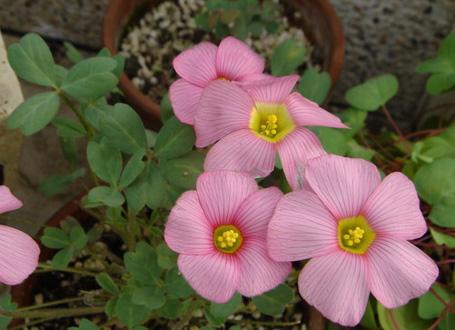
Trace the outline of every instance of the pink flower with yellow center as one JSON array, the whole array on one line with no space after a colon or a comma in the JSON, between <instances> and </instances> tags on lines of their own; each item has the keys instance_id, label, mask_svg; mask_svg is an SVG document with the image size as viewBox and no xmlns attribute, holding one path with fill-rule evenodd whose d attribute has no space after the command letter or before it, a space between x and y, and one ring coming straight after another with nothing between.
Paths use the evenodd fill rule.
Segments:
<instances>
[{"instance_id":1,"label":"pink flower with yellow center","mask_svg":"<svg viewBox=\"0 0 455 330\"><path fill-rule=\"evenodd\" d=\"M325 153L316 135L303 126L321 126L342 128L346 127L339 118L321 108L315 103L292 91L299 78L296 74L278 78L269 78L259 81L237 84L219 80L211 83L207 86L200 101L195 117L196 147L204 147L217 142L208 153L204 166L206 170L215 170L219 169L241 171L247 172L259 176L268 176L273 170L276 156L278 152L287 180L295 190L301 185L303 166L307 160Z\"/></svg>"},{"instance_id":2,"label":"pink flower with yellow center","mask_svg":"<svg viewBox=\"0 0 455 330\"><path fill-rule=\"evenodd\" d=\"M438 268L432 259L408 241L422 236L428 230L419 206L419 200L413 183L403 174L396 172L386 176L382 182L380 174L375 165L363 160L327 155L309 161L305 169L305 189L287 194L279 202L268 229L268 250L271 257L278 261L293 261L312 258L304 267L299 276L299 291L303 298L331 320L346 326L353 326L359 323L365 310L370 292L387 308L393 308L406 304L409 300L425 293L438 276Z\"/></svg>"},{"instance_id":3,"label":"pink flower with yellow center","mask_svg":"<svg viewBox=\"0 0 455 330\"><path fill-rule=\"evenodd\" d=\"M178 261L179 270L190 285L204 298L219 303L227 302L236 291L247 297L256 296L273 288L285 280L291 269L291 262L275 262L267 255L265 238L269 221L273 214L276 204L283 194L276 188L259 189L254 179L243 173L223 171L203 173L197 180L196 191L185 192L177 201L170 214L165 229L165 241L170 248L179 254Z\"/></svg>"},{"instance_id":4,"label":"pink flower with yellow center","mask_svg":"<svg viewBox=\"0 0 455 330\"><path fill-rule=\"evenodd\" d=\"M0 225L0 283L11 285L15 285L24 281L37 267L40 250L35 241L28 235L18 230L8 226ZM11 192L8 187L2 185L0 188L0 213L8 212L20 208L22 204Z\"/></svg>"},{"instance_id":5,"label":"pink flower with yellow center","mask_svg":"<svg viewBox=\"0 0 455 330\"><path fill-rule=\"evenodd\" d=\"M174 59L173 64L174 69L181 78L174 82L170 87L169 95L176 117L182 122L191 125L194 123L194 118L200 98L205 87L212 81L217 79L241 82L265 78L263 73L265 63L263 59L253 51L244 43L232 37L227 37L223 39L218 47L210 42L203 42L181 53Z\"/></svg>"}]
</instances>

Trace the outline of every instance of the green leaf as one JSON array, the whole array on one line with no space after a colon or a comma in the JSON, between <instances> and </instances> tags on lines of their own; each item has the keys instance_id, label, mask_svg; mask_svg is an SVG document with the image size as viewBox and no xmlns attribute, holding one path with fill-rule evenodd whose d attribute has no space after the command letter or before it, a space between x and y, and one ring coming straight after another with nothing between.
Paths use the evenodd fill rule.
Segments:
<instances>
[{"instance_id":1,"label":"green leaf","mask_svg":"<svg viewBox=\"0 0 455 330\"><path fill-rule=\"evenodd\" d=\"M52 197L59 193L63 192L66 189L75 181L79 178L85 176L85 168L79 168L68 174L60 175L54 175L47 178L39 185L38 189L41 193L47 197Z\"/></svg>"},{"instance_id":2,"label":"green leaf","mask_svg":"<svg viewBox=\"0 0 455 330\"><path fill-rule=\"evenodd\" d=\"M451 313L447 313L442 319L438 326L438 330L452 330L454 326L455 322L455 314Z\"/></svg>"},{"instance_id":3,"label":"green leaf","mask_svg":"<svg viewBox=\"0 0 455 330\"><path fill-rule=\"evenodd\" d=\"M375 153L374 149L366 148L358 144L355 140L352 139L348 141L347 145L348 149L346 155L350 157L359 158L361 158L370 161L373 157Z\"/></svg>"},{"instance_id":4,"label":"green leaf","mask_svg":"<svg viewBox=\"0 0 455 330\"><path fill-rule=\"evenodd\" d=\"M99 274L98 274L95 279L99 286L105 290L107 292L115 295L119 293L119 289L115 282L114 281L110 276L110 275L104 272Z\"/></svg>"},{"instance_id":5,"label":"green leaf","mask_svg":"<svg viewBox=\"0 0 455 330\"><path fill-rule=\"evenodd\" d=\"M70 240L66 233L62 230L58 228L52 227L46 227L43 234L40 239L42 244L47 247L49 248L56 249L60 249L66 247L70 244Z\"/></svg>"},{"instance_id":6,"label":"green leaf","mask_svg":"<svg viewBox=\"0 0 455 330\"><path fill-rule=\"evenodd\" d=\"M436 243L440 245L445 245L449 248L455 248L455 237L453 237L449 235L441 233L442 232L437 231L430 227L430 231L433 238Z\"/></svg>"},{"instance_id":7,"label":"green leaf","mask_svg":"<svg viewBox=\"0 0 455 330\"><path fill-rule=\"evenodd\" d=\"M347 141L344 135L341 130L327 127L311 127L311 131L315 132L324 148L327 152L343 156L348 151Z\"/></svg>"},{"instance_id":8,"label":"green leaf","mask_svg":"<svg viewBox=\"0 0 455 330\"><path fill-rule=\"evenodd\" d=\"M399 327L400 330L426 330L430 326L432 322L420 319L417 314L417 300L412 300L407 304L401 307L391 310L385 308L379 302L377 305L377 309L379 320L381 327L385 330L396 330L396 329L391 318L391 313L393 313L393 317Z\"/></svg>"},{"instance_id":9,"label":"green leaf","mask_svg":"<svg viewBox=\"0 0 455 330\"><path fill-rule=\"evenodd\" d=\"M445 305L440 302L435 296L432 292L429 291L418 299L418 314L420 318L425 319L432 319L438 317L445 307ZM451 298L449 293L442 287L438 284L433 284L432 288L447 304L450 302Z\"/></svg>"},{"instance_id":10,"label":"green leaf","mask_svg":"<svg viewBox=\"0 0 455 330\"><path fill-rule=\"evenodd\" d=\"M122 169L122 158L121 154L118 150L114 149L108 144L107 139L102 139L99 143L91 141L87 147L87 159L91 169L94 173L97 176L104 181L109 183L114 186L116 185L120 177Z\"/></svg>"},{"instance_id":11,"label":"green leaf","mask_svg":"<svg viewBox=\"0 0 455 330\"><path fill-rule=\"evenodd\" d=\"M362 319L360 323L362 326L368 329L374 330L378 329L378 327L376 321L371 297L370 299Z\"/></svg>"},{"instance_id":12,"label":"green leaf","mask_svg":"<svg viewBox=\"0 0 455 330\"><path fill-rule=\"evenodd\" d=\"M209 311L211 310L206 310L204 313L204 315L206 319L209 323L209 325L214 326L212 327L218 328L223 326L226 320L226 319L222 317L218 317L214 315Z\"/></svg>"},{"instance_id":13,"label":"green leaf","mask_svg":"<svg viewBox=\"0 0 455 330\"><path fill-rule=\"evenodd\" d=\"M152 310L160 308L164 305L166 301L165 296L163 292L160 288L156 287L149 286L140 287L135 289L133 293L132 299L133 303L146 306L148 309Z\"/></svg>"},{"instance_id":14,"label":"green leaf","mask_svg":"<svg viewBox=\"0 0 455 330\"><path fill-rule=\"evenodd\" d=\"M79 62L73 67L69 71L64 80L61 86L62 90L69 95L77 99L96 99L105 95L115 87L117 83L117 78L112 72L118 64L115 60L108 58L95 57L83 60Z\"/></svg>"},{"instance_id":15,"label":"green leaf","mask_svg":"<svg viewBox=\"0 0 455 330\"><path fill-rule=\"evenodd\" d=\"M132 294L128 293L122 293L119 297L115 305L115 316L122 321L122 323L130 329L139 324L146 319L150 312L148 308L142 305L135 304L132 300Z\"/></svg>"},{"instance_id":16,"label":"green leaf","mask_svg":"<svg viewBox=\"0 0 455 330\"><path fill-rule=\"evenodd\" d=\"M221 304L217 304L212 302L209 309L211 314L216 317L222 318L226 318L230 315L236 312L242 302L242 298L240 294L236 293L227 303Z\"/></svg>"},{"instance_id":17,"label":"green leaf","mask_svg":"<svg viewBox=\"0 0 455 330\"><path fill-rule=\"evenodd\" d=\"M68 118L59 116L52 119L52 124L56 127L57 135L64 138L77 138L82 137L86 135L86 131L84 127L78 122Z\"/></svg>"},{"instance_id":18,"label":"green leaf","mask_svg":"<svg viewBox=\"0 0 455 330\"><path fill-rule=\"evenodd\" d=\"M414 179L417 190L422 198L432 206L432 211L429 216L433 223L445 227L455 228L455 219L453 216L455 209L455 158L439 158L433 162L422 166L417 172Z\"/></svg>"},{"instance_id":19,"label":"green leaf","mask_svg":"<svg viewBox=\"0 0 455 330\"><path fill-rule=\"evenodd\" d=\"M66 56L71 62L76 63L77 63L83 60L83 56L81 54L72 44L68 42L64 42L64 46L66 49Z\"/></svg>"},{"instance_id":20,"label":"green leaf","mask_svg":"<svg viewBox=\"0 0 455 330\"><path fill-rule=\"evenodd\" d=\"M331 84L331 80L330 75L326 72L320 72L314 68L310 68L312 69L307 69L301 77L300 82L297 89L303 96L319 104L322 104L326 98L330 89Z\"/></svg>"},{"instance_id":21,"label":"green leaf","mask_svg":"<svg viewBox=\"0 0 455 330\"><path fill-rule=\"evenodd\" d=\"M143 151L139 151L139 152L132 156L126 165L121 175L119 183L119 187L123 189L130 185L143 171L145 167L145 163L142 159L144 155Z\"/></svg>"},{"instance_id":22,"label":"green leaf","mask_svg":"<svg viewBox=\"0 0 455 330\"><path fill-rule=\"evenodd\" d=\"M125 104L117 103L111 111L107 112L99 112L100 116L100 129L102 134L106 136L110 145L127 154L134 154L140 150L144 150L147 146L144 126L138 114L129 106Z\"/></svg>"},{"instance_id":23,"label":"green leaf","mask_svg":"<svg viewBox=\"0 0 455 330\"><path fill-rule=\"evenodd\" d=\"M306 53L304 45L293 39L288 39L280 44L275 50L272 56L271 63L271 70L273 75L281 76L290 74L293 72L304 62Z\"/></svg>"},{"instance_id":24,"label":"green leaf","mask_svg":"<svg viewBox=\"0 0 455 330\"><path fill-rule=\"evenodd\" d=\"M71 245L70 245L57 252L52 259L51 264L53 268L60 269L67 267L73 255L74 251Z\"/></svg>"},{"instance_id":25,"label":"green leaf","mask_svg":"<svg viewBox=\"0 0 455 330\"><path fill-rule=\"evenodd\" d=\"M117 297L109 299L105 306L105 314L110 317L112 318L114 316L118 299Z\"/></svg>"},{"instance_id":26,"label":"green leaf","mask_svg":"<svg viewBox=\"0 0 455 330\"><path fill-rule=\"evenodd\" d=\"M172 299L182 298L186 298L192 295L194 292L193 290L180 273L176 266L167 272L165 279L165 287L168 297Z\"/></svg>"},{"instance_id":27,"label":"green leaf","mask_svg":"<svg viewBox=\"0 0 455 330\"><path fill-rule=\"evenodd\" d=\"M71 229L70 236L70 240L73 247L77 250L79 250L86 246L87 240L87 236L85 232L81 226L76 226Z\"/></svg>"},{"instance_id":28,"label":"green leaf","mask_svg":"<svg viewBox=\"0 0 455 330\"><path fill-rule=\"evenodd\" d=\"M398 80L393 74L385 74L368 80L363 84L353 87L346 92L346 100L353 106L361 110L370 111L374 111L387 103L398 91Z\"/></svg>"},{"instance_id":29,"label":"green leaf","mask_svg":"<svg viewBox=\"0 0 455 330\"><path fill-rule=\"evenodd\" d=\"M276 288L261 295L252 298L252 301L256 306L261 313L272 316L278 316L282 314L285 308L286 304L290 303L293 300L294 296L293 290L288 286L283 283Z\"/></svg>"},{"instance_id":30,"label":"green leaf","mask_svg":"<svg viewBox=\"0 0 455 330\"><path fill-rule=\"evenodd\" d=\"M89 320L87 319L81 319L79 322L79 326L77 327L69 327L68 330L99 330L100 328L95 324Z\"/></svg>"},{"instance_id":31,"label":"green leaf","mask_svg":"<svg viewBox=\"0 0 455 330\"><path fill-rule=\"evenodd\" d=\"M432 162L436 159L446 157L455 158L455 124L453 124L445 131L437 136L430 137L420 141L414 144L413 148L412 157L413 161L418 162L419 160L428 163Z\"/></svg>"},{"instance_id":32,"label":"green leaf","mask_svg":"<svg viewBox=\"0 0 455 330\"><path fill-rule=\"evenodd\" d=\"M176 319L183 315L188 309L191 304L192 304L192 300L187 300L183 302L177 299L171 299L166 301L165 305L159 309L158 313L161 317L172 320Z\"/></svg>"},{"instance_id":33,"label":"green leaf","mask_svg":"<svg viewBox=\"0 0 455 330\"><path fill-rule=\"evenodd\" d=\"M127 269L132 275L135 280L140 283L147 285L153 284L155 280L159 277L160 273L160 269L158 265L157 258L156 254L154 250L150 245L142 241L137 244L134 252L129 252L125 253L124 258L125 265Z\"/></svg>"},{"instance_id":34,"label":"green leaf","mask_svg":"<svg viewBox=\"0 0 455 330\"><path fill-rule=\"evenodd\" d=\"M54 87L58 86L55 71L55 64L50 50L43 39L38 35L34 33L29 33L20 39L20 41L11 45L8 49L8 60L11 66L19 77L29 82L43 86Z\"/></svg>"},{"instance_id":35,"label":"green leaf","mask_svg":"<svg viewBox=\"0 0 455 330\"><path fill-rule=\"evenodd\" d=\"M17 310L17 306L16 304L12 302L11 295L10 293L3 293L0 298L0 311L12 312ZM0 329L8 329L8 327L12 320L12 317L2 316L0 316Z\"/></svg>"},{"instance_id":36,"label":"green leaf","mask_svg":"<svg viewBox=\"0 0 455 330\"><path fill-rule=\"evenodd\" d=\"M365 126L365 122L367 115L367 113L363 111L352 108L344 110L340 113L341 120L350 128L341 130L346 136L351 138L357 134Z\"/></svg>"},{"instance_id":37,"label":"green leaf","mask_svg":"<svg viewBox=\"0 0 455 330\"><path fill-rule=\"evenodd\" d=\"M30 135L35 133L44 128L54 117L58 111L60 103L58 94L54 92L48 92L35 95L26 100L25 102L21 103L9 117L7 123L7 127L11 129L20 128L24 135Z\"/></svg>"},{"instance_id":38,"label":"green leaf","mask_svg":"<svg viewBox=\"0 0 455 330\"><path fill-rule=\"evenodd\" d=\"M165 94L162 99L160 105L160 114L161 120L163 123L174 116L172 106L170 102L169 95L167 94Z\"/></svg>"},{"instance_id":39,"label":"green leaf","mask_svg":"<svg viewBox=\"0 0 455 330\"><path fill-rule=\"evenodd\" d=\"M178 187L186 189L191 189L195 187L197 177L203 172L203 168L204 156L202 153L194 151L182 157L175 159L170 160L163 165L163 174L166 179L172 184Z\"/></svg>"},{"instance_id":40,"label":"green leaf","mask_svg":"<svg viewBox=\"0 0 455 330\"><path fill-rule=\"evenodd\" d=\"M455 71L454 73L448 74L444 73L440 73L434 74L427 80L426 87L427 92L433 95L438 95L445 91L449 90L450 89L454 86L455 86Z\"/></svg>"},{"instance_id":41,"label":"green leaf","mask_svg":"<svg viewBox=\"0 0 455 330\"><path fill-rule=\"evenodd\" d=\"M179 157L191 151L195 141L195 137L193 129L190 126L180 123L177 118L173 117L166 121L158 134L155 147L156 156L162 159L170 159Z\"/></svg>"},{"instance_id":42,"label":"green leaf","mask_svg":"<svg viewBox=\"0 0 455 330\"><path fill-rule=\"evenodd\" d=\"M83 200L84 207L89 208L97 207L103 204L110 207L116 207L120 206L124 203L124 199L123 195L119 192L109 187L103 186L98 186L90 190L88 194Z\"/></svg>"},{"instance_id":43,"label":"green leaf","mask_svg":"<svg viewBox=\"0 0 455 330\"><path fill-rule=\"evenodd\" d=\"M163 269L170 269L176 266L177 254L168 248L168 246L162 243L158 245L156 249L158 257L158 265Z\"/></svg>"}]
</instances>

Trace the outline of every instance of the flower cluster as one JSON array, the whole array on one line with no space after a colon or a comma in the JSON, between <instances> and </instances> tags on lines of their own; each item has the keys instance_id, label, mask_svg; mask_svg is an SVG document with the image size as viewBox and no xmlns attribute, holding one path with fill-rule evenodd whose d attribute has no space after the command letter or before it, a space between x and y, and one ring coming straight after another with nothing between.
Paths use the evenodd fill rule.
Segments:
<instances>
[{"instance_id":1,"label":"flower cluster","mask_svg":"<svg viewBox=\"0 0 455 330\"><path fill-rule=\"evenodd\" d=\"M438 275L438 268L432 260L408 241L422 236L427 228L419 206L419 201L413 183L400 173L391 173L381 182L380 173L374 165L364 160L347 158L326 154L317 137L305 126L346 127L338 118L293 90L298 78L294 76L274 77L264 74L264 61L243 43L229 36L218 46L205 42L181 53L174 61L174 67L180 78L170 87L170 98L176 115L182 122L195 126L196 146L202 148L212 145L204 164L205 173L198 178L196 190L184 193L171 211L165 230L165 240L170 248L179 253L178 266L184 277L201 296L218 303L227 302L236 291L247 297L257 296L284 281L291 269L291 261L311 259L304 267L299 278L299 291L303 298L334 322L349 326L357 325L364 313L370 292L385 306L391 308L399 306L427 291ZM253 177L265 177L273 171L277 152L280 158L287 181L294 191L284 196L277 188L259 189Z\"/></svg>"}]
</instances>

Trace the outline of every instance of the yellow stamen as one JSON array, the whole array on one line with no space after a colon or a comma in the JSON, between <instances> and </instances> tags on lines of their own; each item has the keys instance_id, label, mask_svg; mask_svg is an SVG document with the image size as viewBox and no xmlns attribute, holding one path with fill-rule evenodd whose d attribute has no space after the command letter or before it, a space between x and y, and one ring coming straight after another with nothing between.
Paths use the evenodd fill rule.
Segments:
<instances>
[{"instance_id":1,"label":"yellow stamen","mask_svg":"<svg viewBox=\"0 0 455 330\"><path fill-rule=\"evenodd\" d=\"M223 225L216 228L213 235L214 239L214 245L219 251L224 253L231 254L237 251L241 247L243 240L243 238L238 228L232 225Z\"/></svg>"},{"instance_id":2,"label":"yellow stamen","mask_svg":"<svg viewBox=\"0 0 455 330\"><path fill-rule=\"evenodd\" d=\"M356 254L364 254L375 239L376 235L369 225L366 219L361 215L355 217L347 218L340 220L338 224L338 241L340 248L348 252Z\"/></svg>"},{"instance_id":3,"label":"yellow stamen","mask_svg":"<svg viewBox=\"0 0 455 330\"><path fill-rule=\"evenodd\" d=\"M275 143L281 140L295 129L295 125L288 112L286 105L282 104L276 104L256 103L251 113L249 128L258 136L270 142Z\"/></svg>"}]
</instances>

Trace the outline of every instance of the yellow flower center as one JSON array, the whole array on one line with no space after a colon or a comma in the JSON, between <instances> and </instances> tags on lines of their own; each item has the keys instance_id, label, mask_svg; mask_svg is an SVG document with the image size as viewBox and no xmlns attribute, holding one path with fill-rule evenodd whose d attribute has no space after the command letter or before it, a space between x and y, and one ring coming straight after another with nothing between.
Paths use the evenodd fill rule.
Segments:
<instances>
[{"instance_id":1,"label":"yellow flower center","mask_svg":"<svg viewBox=\"0 0 455 330\"><path fill-rule=\"evenodd\" d=\"M232 225L223 225L216 228L213 235L214 243L215 247L221 252L231 254L237 251L241 247L243 240L243 238L238 228Z\"/></svg>"},{"instance_id":2,"label":"yellow flower center","mask_svg":"<svg viewBox=\"0 0 455 330\"><path fill-rule=\"evenodd\" d=\"M281 140L295 129L295 125L288 112L287 107L283 104L276 104L256 103L254 108L252 109L249 127L258 136L270 142L275 143Z\"/></svg>"},{"instance_id":3,"label":"yellow flower center","mask_svg":"<svg viewBox=\"0 0 455 330\"><path fill-rule=\"evenodd\" d=\"M364 254L375 239L376 235L369 225L366 219L361 215L358 216L344 219L339 221L338 226L338 241L340 248L348 252L356 254Z\"/></svg>"}]
</instances>

